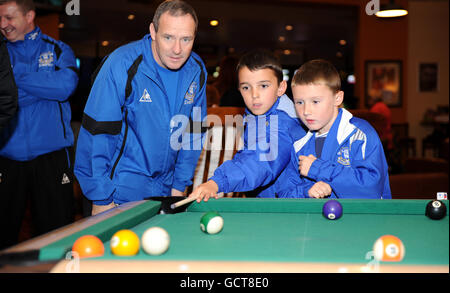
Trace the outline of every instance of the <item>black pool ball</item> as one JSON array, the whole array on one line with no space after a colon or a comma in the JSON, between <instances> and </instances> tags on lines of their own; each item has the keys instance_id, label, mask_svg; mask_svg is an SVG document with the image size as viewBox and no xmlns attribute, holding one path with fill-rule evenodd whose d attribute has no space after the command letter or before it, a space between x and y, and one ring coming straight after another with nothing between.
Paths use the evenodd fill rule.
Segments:
<instances>
[{"instance_id":1,"label":"black pool ball","mask_svg":"<svg viewBox=\"0 0 450 293\"><path fill-rule=\"evenodd\" d=\"M434 200L427 203L425 215L434 220L439 220L445 217L446 215L446 210L447 210L445 205L442 201L436 200Z\"/></svg>"}]
</instances>

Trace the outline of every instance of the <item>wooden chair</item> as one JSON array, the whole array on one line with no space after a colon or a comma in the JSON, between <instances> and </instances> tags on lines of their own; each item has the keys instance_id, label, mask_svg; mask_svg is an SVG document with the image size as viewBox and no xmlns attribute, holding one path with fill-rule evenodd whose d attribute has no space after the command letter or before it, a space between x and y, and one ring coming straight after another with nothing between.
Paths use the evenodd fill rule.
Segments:
<instances>
[{"instance_id":1,"label":"wooden chair","mask_svg":"<svg viewBox=\"0 0 450 293\"><path fill-rule=\"evenodd\" d=\"M216 168L226 161L232 159L236 152L243 147L243 142L241 138L243 131L243 115L246 108L234 107L212 107L207 109L207 122L208 128L202 152L198 161L193 180L193 185L187 189L187 195L197 186L207 181L213 175ZM243 196L239 193L229 193L224 196L231 197Z\"/></svg>"},{"instance_id":2,"label":"wooden chair","mask_svg":"<svg viewBox=\"0 0 450 293\"><path fill-rule=\"evenodd\" d=\"M386 119L383 115L376 113L368 111L370 110L360 109L351 109L353 110L349 110L353 115L354 116L365 120L368 121L377 132L380 137L384 128L386 123Z\"/></svg>"}]
</instances>

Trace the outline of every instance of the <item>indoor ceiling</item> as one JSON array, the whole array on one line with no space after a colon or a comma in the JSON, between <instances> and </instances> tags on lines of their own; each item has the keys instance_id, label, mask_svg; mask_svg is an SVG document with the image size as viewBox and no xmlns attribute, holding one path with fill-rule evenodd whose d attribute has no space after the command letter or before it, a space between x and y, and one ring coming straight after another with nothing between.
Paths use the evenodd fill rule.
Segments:
<instances>
[{"instance_id":1,"label":"indoor ceiling","mask_svg":"<svg viewBox=\"0 0 450 293\"><path fill-rule=\"evenodd\" d=\"M352 67L354 45L357 27L357 8L352 6L332 5L287 1L190 0L189 2L195 9L199 18L199 29L194 50L210 64L215 63L223 56L231 52L239 53L255 47L262 47L276 50L285 64L297 65L307 59L316 58L326 58L345 67ZM61 11L61 23L65 24L61 31L61 39L70 45L78 56L102 57L121 45L140 38L146 34L156 7L162 1L146 0L100 0L90 1L80 0L80 16L69 16ZM213 28L209 23L213 19L219 20L219 25ZM130 15L134 16L133 20L128 19Z\"/></svg>"},{"instance_id":2,"label":"indoor ceiling","mask_svg":"<svg viewBox=\"0 0 450 293\"><path fill-rule=\"evenodd\" d=\"M344 82L354 71L354 55L358 24L359 8L351 5L339 5L319 4L312 0L185 0L196 9L199 20L199 25L194 47L194 51L202 57L208 69L208 79L215 74L222 57L231 53L238 54L259 47L273 50L279 56L286 74L291 77L297 68L306 61L317 58L323 58L332 62L340 72ZM78 57L80 72L80 81L72 102L72 111L74 119L81 119L85 102L90 90L92 72L96 69L102 58L120 46L141 38L149 32L148 28L156 8L162 0L78 0L80 4L80 15L68 16L65 12L65 4L70 0L33 0L38 3L37 15L59 12L60 18L60 39L70 46ZM349 105L358 101L351 96L353 83L349 81L342 84L346 94L346 100ZM214 27L209 24L212 19L219 20L219 25ZM286 94L291 95L289 86Z\"/></svg>"}]
</instances>

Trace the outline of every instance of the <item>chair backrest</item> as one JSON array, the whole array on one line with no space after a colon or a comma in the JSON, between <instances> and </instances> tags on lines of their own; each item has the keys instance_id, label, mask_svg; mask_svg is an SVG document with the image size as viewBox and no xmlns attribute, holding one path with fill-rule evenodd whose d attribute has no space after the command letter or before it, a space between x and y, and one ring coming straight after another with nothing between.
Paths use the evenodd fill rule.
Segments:
<instances>
[{"instance_id":1,"label":"chair backrest","mask_svg":"<svg viewBox=\"0 0 450 293\"><path fill-rule=\"evenodd\" d=\"M207 126L208 128L202 152L198 161L194 176L192 189L205 182L213 175L216 168L226 161L232 159L235 154L243 145L242 137L243 129L243 115L246 108L234 107L212 107L207 109ZM236 196L236 194L228 193L226 197Z\"/></svg>"},{"instance_id":2,"label":"chair backrest","mask_svg":"<svg viewBox=\"0 0 450 293\"><path fill-rule=\"evenodd\" d=\"M370 112L369 110L363 109L351 109L353 110L349 110L353 115L354 116L365 120L369 122L376 131L380 137L381 137L386 124L386 118L382 115L378 113Z\"/></svg>"}]
</instances>

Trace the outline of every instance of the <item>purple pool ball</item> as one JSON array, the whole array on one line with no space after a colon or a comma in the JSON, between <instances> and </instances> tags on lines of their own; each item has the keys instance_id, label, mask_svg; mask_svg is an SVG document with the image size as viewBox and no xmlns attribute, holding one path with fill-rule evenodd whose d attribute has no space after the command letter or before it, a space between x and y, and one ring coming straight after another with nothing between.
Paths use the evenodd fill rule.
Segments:
<instances>
[{"instance_id":1,"label":"purple pool ball","mask_svg":"<svg viewBox=\"0 0 450 293\"><path fill-rule=\"evenodd\" d=\"M331 220L335 220L340 218L341 217L343 212L342 205L336 200L328 200L323 206L323 215L327 218Z\"/></svg>"}]
</instances>

